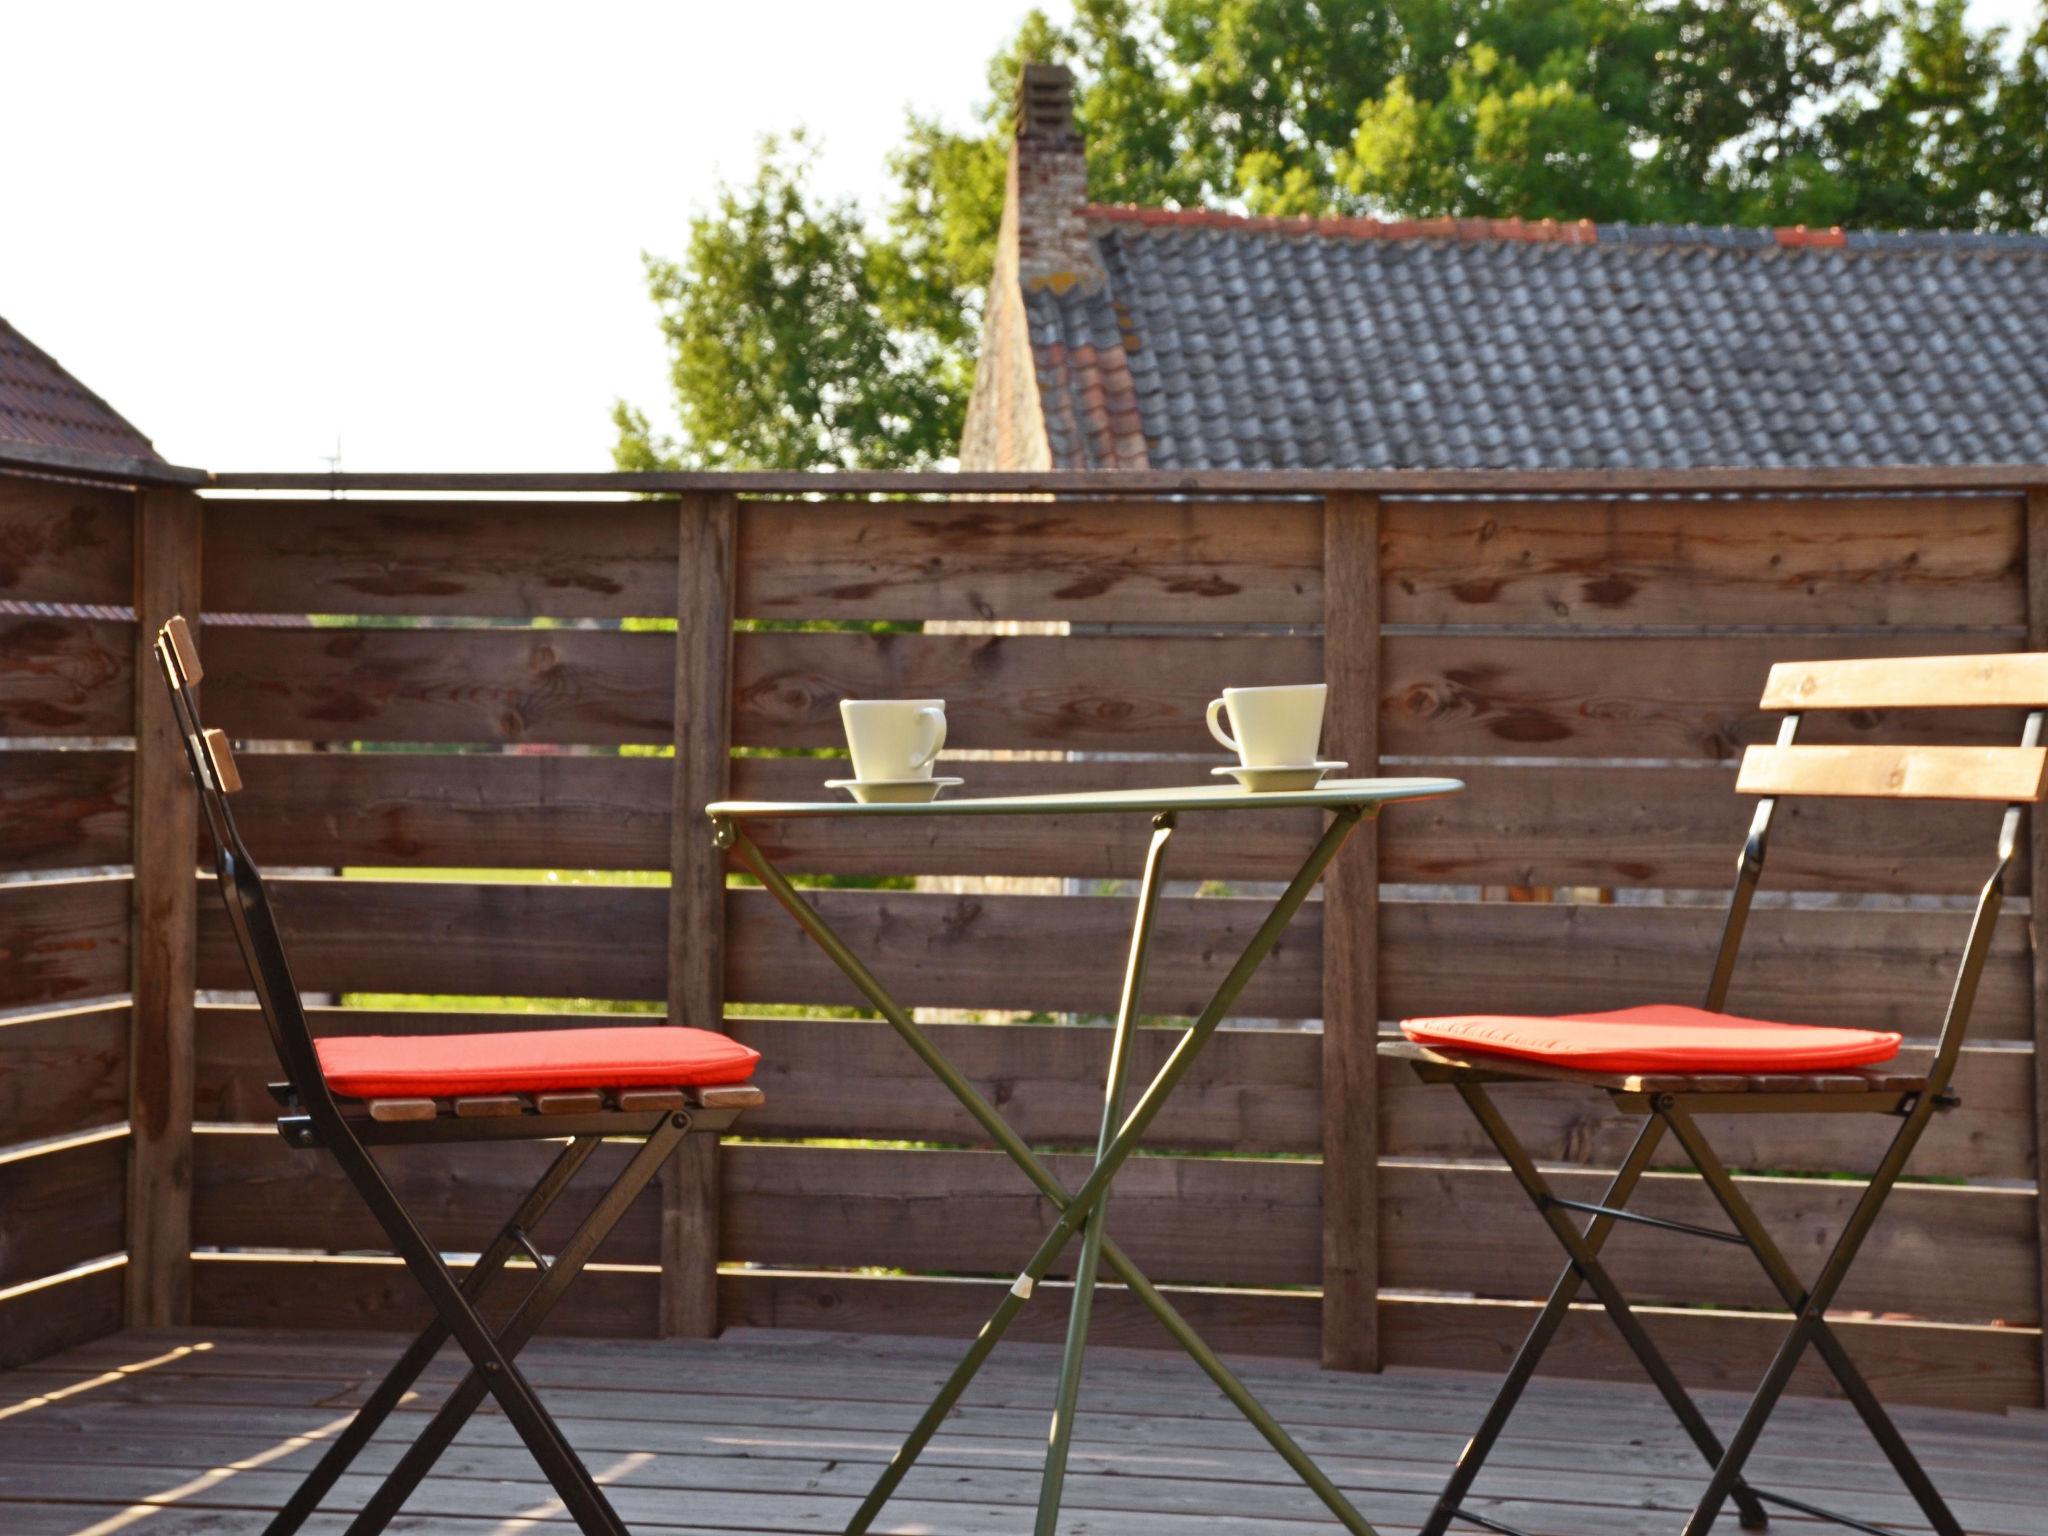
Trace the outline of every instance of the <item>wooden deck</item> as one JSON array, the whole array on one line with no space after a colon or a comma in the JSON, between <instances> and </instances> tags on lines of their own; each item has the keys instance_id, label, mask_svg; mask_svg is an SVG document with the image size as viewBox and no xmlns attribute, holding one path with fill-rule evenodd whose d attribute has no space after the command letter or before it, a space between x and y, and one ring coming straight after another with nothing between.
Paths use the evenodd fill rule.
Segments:
<instances>
[{"instance_id":1,"label":"wooden deck","mask_svg":"<svg viewBox=\"0 0 2048 1536\"><path fill-rule=\"evenodd\" d=\"M187 1331L123 1334L0 1377L0 1529L8 1536L254 1536L399 1346L389 1336ZM525 1358L531 1374L634 1530L710 1535L838 1531L959 1348L930 1340L745 1331L715 1343L541 1342ZM1338 1528L1188 1363L1173 1355L1107 1349L1091 1356L1062 1529L1074 1536L1160 1536L1199 1531L1278 1536ZM1664 1536L1677 1530L1703 1475L1694 1454L1647 1387L1542 1382L1530 1392L1474 1507L1539 1536ZM1244 1362L1244 1375L1388 1536L1413 1531L1491 1392L1486 1378L1442 1371L1342 1377L1287 1363ZM1057 1354L1043 1345L1005 1347L928 1453L878 1531L976 1536L1028 1531ZM1978 1536L2048 1534L2048 1416L1914 1409L1899 1416L1966 1527ZM1757 1484L1907 1532L1925 1528L1848 1411L1839 1404L1792 1400L1753 1466ZM503 1419L477 1420L392 1529L416 1536L572 1529ZM386 1469L458 1370L445 1352L417 1399L363 1459L366 1472ZM336 1498L341 1509L367 1496L370 1478L351 1475ZM1725 1425L1741 1402L1719 1393L1701 1401ZM1774 1529L1815 1533L1831 1527L1779 1514ZM329 1536L347 1523L336 1513L306 1527Z\"/></svg>"}]
</instances>

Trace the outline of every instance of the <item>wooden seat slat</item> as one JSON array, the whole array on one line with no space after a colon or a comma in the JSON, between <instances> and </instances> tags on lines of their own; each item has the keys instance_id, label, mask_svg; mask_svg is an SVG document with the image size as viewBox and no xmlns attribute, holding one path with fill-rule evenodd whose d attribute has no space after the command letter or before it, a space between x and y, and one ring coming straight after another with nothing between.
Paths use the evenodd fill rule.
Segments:
<instances>
[{"instance_id":1,"label":"wooden seat slat","mask_svg":"<svg viewBox=\"0 0 2048 1536\"><path fill-rule=\"evenodd\" d=\"M386 1123L431 1120L440 1112L436 1100L429 1098L388 1098L367 1100L368 1115L372 1120Z\"/></svg>"},{"instance_id":2,"label":"wooden seat slat","mask_svg":"<svg viewBox=\"0 0 2048 1536\"><path fill-rule=\"evenodd\" d=\"M680 1110L687 1107L688 1102L681 1088L639 1088L619 1090L616 1095L616 1106L621 1113L639 1113Z\"/></svg>"},{"instance_id":3,"label":"wooden seat slat","mask_svg":"<svg viewBox=\"0 0 2048 1536\"><path fill-rule=\"evenodd\" d=\"M453 1102L453 1113L460 1118L498 1117L523 1114L528 1107L528 1101L522 1096L510 1094L496 1095L479 1095L458 1097Z\"/></svg>"},{"instance_id":4,"label":"wooden seat slat","mask_svg":"<svg viewBox=\"0 0 2048 1536\"><path fill-rule=\"evenodd\" d=\"M539 1093L535 1099L537 1113L546 1116L590 1115L602 1112L604 1108L603 1095L595 1090L564 1090Z\"/></svg>"},{"instance_id":5,"label":"wooden seat slat","mask_svg":"<svg viewBox=\"0 0 2048 1536\"><path fill-rule=\"evenodd\" d=\"M736 1084L696 1088L690 1091L691 1098L699 1107L737 1109L758 1107L766 1101L763 1091L753 1084Z\"/></svg>"}]
</instances>

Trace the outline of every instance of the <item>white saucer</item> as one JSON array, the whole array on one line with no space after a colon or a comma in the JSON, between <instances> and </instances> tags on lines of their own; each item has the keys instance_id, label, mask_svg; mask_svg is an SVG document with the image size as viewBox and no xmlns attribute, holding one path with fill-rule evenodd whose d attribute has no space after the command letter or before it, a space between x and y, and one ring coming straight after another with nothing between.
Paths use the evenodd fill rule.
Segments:
<instances>
[{"instance_id":1,"label":"white saucer","mask_svg":"<svg viewBox=\"0 0 2048 1536\"><path fill-rule=\"evenodd\" d=\"M921 777L917 778L876 780L840 779L824 781L826 788L847 790L857 802L865 804L894 803L921 803L933 801L943 789L961 784L964 780L958 777Z\"/></svg>"},{"instance_id":2,"label":"white saucer","mask_svg":"<svg viewBox=\"0 0 2048 1536\"><path fill-rule=\"evenodd\" d=\"M1331 760L1308 764L1247 767L1232 765L1212 769L1213 775L1234 777L1246 788L1254 792L1299 791L1313 788L1328 774L1348 766L1347 762Z\"/></svg>"}]
</instances>

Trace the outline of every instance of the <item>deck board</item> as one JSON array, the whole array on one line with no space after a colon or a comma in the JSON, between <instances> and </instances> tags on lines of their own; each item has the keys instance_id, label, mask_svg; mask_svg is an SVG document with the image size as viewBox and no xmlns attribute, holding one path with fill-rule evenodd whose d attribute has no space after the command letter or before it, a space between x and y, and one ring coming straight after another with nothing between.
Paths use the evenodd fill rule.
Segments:
<instances>
[{"instance_id":1,"label":"deck board","mask_svg":"<svg viewBox=\"0 0 2048 1536\"><path fill-rule=\"evenodd\" d=\"M0 1377L0 1529L23 1536L78 1536L113 1521L150 1536L253 1536L399 1347L380 1335L179 1331L117 1335ZM541 1341L524 1358L529 1373L634 1530L696 1536L837 1531L951 1363L958 1346L941 1341L735 1332L718 1342ZM1069 1536L1163 1536L1223 1528L1249 1536L1299 1536L1336 1526L1188 1362L1160 1353L1105 1349L1092 1356L1079 1415L1062 1530ZM1474 1508L1540 1536L1649 1536L1675 1529L1703 1474L1693 1451L1646 1388L1547 1380L1534 1387L1483 1479ZM1485 1377L1414 1369L1347 1377L1284 1361L1242 1360L1240 1372L1387 1536L1414 1531L1492 1389ZM1027 1529L1058 1355L1046 1346L1016 1345L998 1355L933 1444L879 1530L991 1536ZM1983 1536L2038 1536L2048 1496L2048 1423L2039 1415L1992 1416L1919 1408L1899 1416L1968 1529ZM1758 1484L1904 1531L1920 1529L1915 1509L1839 1403L1789 1401L1751 1469ZM504 1419L488 1412L472 1423L393 1531L468 1536L513 1529L572 1529ZM446 1351L406 1408L372 1445L311 1532L337 1532L462 1370ZM1732 1394L1701 1394L1703 1409L1725 1429L1742 1407ZM1774 1529L1817 1533L1824 1527L1780 1514Z\"/></svg>"}]
</instances>

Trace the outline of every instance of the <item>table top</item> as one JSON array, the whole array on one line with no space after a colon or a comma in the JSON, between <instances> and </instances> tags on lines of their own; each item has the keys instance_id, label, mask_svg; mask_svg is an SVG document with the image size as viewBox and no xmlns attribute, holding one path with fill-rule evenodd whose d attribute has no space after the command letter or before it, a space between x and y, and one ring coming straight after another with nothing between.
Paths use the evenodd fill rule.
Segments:
<instances>
[{"instance_id":1,"label":"table top","mask_svg":"<svg viewBox=\"0 0 2048 1536\"><path fill-rule=\"evenodd\" d=\"M1254 792L1234 784L974 798L945 798L919 803L858 803L849 799L812 802L718 801L706 806L706 814L718 820L817 817L887 817L1117 813L1160 813L1174 811L1312 808L1334 810L1448 796L1466 788L1460 779L1432 778L1330 779L1306 790Z\"/></svg>"}]
</instances>

